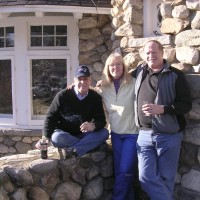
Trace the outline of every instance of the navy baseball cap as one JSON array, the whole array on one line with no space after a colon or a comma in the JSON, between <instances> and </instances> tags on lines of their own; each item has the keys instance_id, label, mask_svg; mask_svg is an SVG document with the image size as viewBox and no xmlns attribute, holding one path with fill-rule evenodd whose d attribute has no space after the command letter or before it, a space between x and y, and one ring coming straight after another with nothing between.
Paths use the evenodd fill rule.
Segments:
<instances>
[{"instance_id":1,"label":"navy baseball cap","mask_svg":"<svg viewBox=\"0 0 200 200\"><path fill-rule=\"evenodd\" d=\"M81 65L76 69L75 76L77 78L82 76L85 77L90 77L90 75L91 75L89 70L87 66L85 65Z\"/></svg>"}]
</instances>

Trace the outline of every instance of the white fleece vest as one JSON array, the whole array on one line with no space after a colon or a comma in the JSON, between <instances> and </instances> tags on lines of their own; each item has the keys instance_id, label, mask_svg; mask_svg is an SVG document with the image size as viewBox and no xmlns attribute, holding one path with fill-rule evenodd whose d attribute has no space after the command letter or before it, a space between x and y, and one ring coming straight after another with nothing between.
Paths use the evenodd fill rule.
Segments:
<instances>
[{"instance_id":1,"label":"white fleece vest","mask_svg":"<svg viewBox=\"0 0 200 200\"><path fill-rule=\"evenodd\" d=\"M116 94L114 85L113 83L108 87L102 87L102 93L101 93L107 112L111 130L116 133L121 134L134 134L138 133L138 130L135 124L135 121L134 116L135 118L134 109L135 88L135 82L134 78L130 84L128 84L122 83L117 94Z\"/></svg>"}]
</instances>

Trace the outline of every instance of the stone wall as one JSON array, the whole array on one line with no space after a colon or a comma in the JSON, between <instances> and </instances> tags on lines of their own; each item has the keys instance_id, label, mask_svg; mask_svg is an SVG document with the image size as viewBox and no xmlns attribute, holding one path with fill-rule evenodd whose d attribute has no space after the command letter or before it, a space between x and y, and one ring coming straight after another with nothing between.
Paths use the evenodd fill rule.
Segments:
<instances>
[{"instance_id":1,"label":"stone wall","mask_svg":"<svg viewBox=\"0 0 200 200\"><path fill-rule=\"evenodd\" d=\"M82 19L79 22L79 63L82 64L87 64L92 74L93 81L92 84L96 86L96 82L100 79L105 62L108 56L112 50L112 46L111 35L113 28L112 30L111 23L111 16L109 15L95 15L84 14Z\"/></svg>"},{"instance_id":2,"label":"stone wall","mask_svg":"<svg viewBox=\"0 0 200 200\"><path fill-rule=\"evenodd\" d=\"M42 132L41 130L37 130L15 129L8 129L0 128L0 158L4 156L7 156L15 154L22 154L26 153L30 150L35 149L35 147L34 147L37 141L41 138Z\"/></svg>"},{"instance_id":3,"label":"stone wall","mask_svg":"<svg viewBox=\"0 0 200 200\"><path fill-rule=\"evenodd\" d=\"M160 9L162 17L161 31L163 35L147 38L143 38L142 25L143 0L111 0L113 6L111 13L113 18L112 22L112 26L115 30L113 34L115 35L113 43L113 48L121 52L124 56L127 65L132 69L137 66L138 62L142 61L142 46L149 40L154 39L159 41L164 47L164 57L167 58L172 65L186 73L186 77L190 86L192 96L193 106L192 110L186 116L188 124L183 141L181 151L179 166L177 174L175 193L176 200L196 200L200 199L200 117L200 58L199 54L200 46L200 0L163 0Z\"/></svg>"},{"instance_id":4,"label":"stone wall","mask_svg":"<svg viewBox=\"0 0 200 200\"><path fill-rule=\"evenodd\" d=\"M39 150L30 151L26 154L21 154L10 156L0 158L0 199L3 200L50 200L48 199L57 200L79 200L90 199L107 200L111 199L113 183L113 172L112 153L110 152L95 151L91 153L87 154L83 157L73 157L63 161L58 158L57 149L49 147L48 152L49 158L45 160L39 159L40 154Z\"/></svg>"}]
</instances>

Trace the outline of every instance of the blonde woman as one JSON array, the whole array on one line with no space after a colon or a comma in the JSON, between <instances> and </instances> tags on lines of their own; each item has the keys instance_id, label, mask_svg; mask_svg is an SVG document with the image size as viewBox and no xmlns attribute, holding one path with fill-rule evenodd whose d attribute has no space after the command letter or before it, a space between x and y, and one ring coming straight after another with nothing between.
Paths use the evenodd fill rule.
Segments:
<instances>
[{"instance_id":1,"label":"blonde woman","mask_svg":"<svg viewBox=\"0 0 200 200\"><path fill-rule=\"evenodd\" d=\"M137 128L135 124L134 103L134 88L135 83L133 78L130 76L124 63L122 55L116 52L114 52L108 57L103 71L101 85L101 93L105 106L108 116L110 126L111 130L111 139L112 143L114 164L115 180L113 191L113 200L134 200L133 182L135 174L137 164L137 160L136 141L138 136L138 132Z\"/></svg>"}]
</instances>

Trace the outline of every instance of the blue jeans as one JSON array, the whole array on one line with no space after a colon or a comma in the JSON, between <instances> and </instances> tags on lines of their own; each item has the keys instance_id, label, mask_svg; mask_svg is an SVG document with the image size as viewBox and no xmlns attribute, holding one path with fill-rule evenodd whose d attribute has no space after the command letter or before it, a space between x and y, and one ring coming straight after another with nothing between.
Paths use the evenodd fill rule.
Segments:
<instances>
[{"instance_id":1,"label":"blue jeans","mask_svg":"<svg viewBox=\"0 0 200 200\"><path fill-rule=\"evenodd\" d=\"M111 137L113 153L114 167L115 177L115 181L113 189L113 194L112 199L115 200L134 200L134 196L133 183L136 169L137 165L137 154L136 143L138 135L139 134L119 134L112 132L111 133Z\"/></svg>"},{"instance_id":2,"label":"blue jeans","mask_svg":"<svg viewBox=\"0 0 200 200\"><path fill-rule=\"evenodd\" d=\"M147 193L151 200L173 200L173 194L175 179L178 163L181 143L183 136L182 132L172 134L164 133L155 133L151 130L140 130L137 143L138 154L139 170L139 178L142 189Z\"/></svg>"},{"instance_id":3,"label":"blue jeans","mask_svg":"<svg viewBox=\"0 0 200 200\"><path fill-rule=\"evenodd\" d=\"M77 137L71 135L70 133L62 131L63 130L57 129L55 130L51 138L52 143L55 147L62 148L66 148L70 147L75 148L78 155L78 156L82 156L88 152L98 147L104 142L108 139L109 134L107 129L104 128L96 131L83 133L81 134Z\"/></svg>"}]
</instances>

